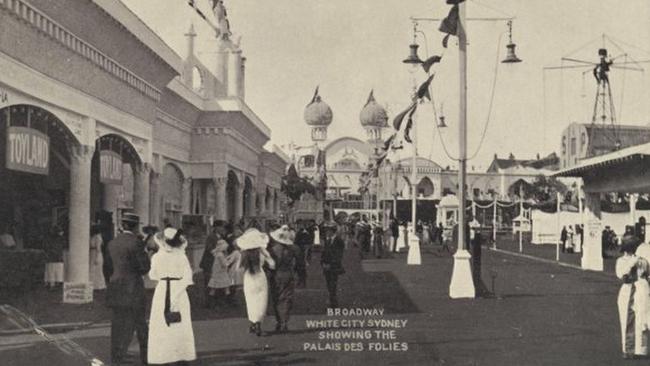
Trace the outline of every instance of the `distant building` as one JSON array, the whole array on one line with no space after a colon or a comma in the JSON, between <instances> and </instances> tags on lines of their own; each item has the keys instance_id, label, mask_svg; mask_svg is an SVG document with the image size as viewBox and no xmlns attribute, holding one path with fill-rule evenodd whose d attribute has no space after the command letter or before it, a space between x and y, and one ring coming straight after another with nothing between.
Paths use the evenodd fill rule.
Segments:
<instances>
[{"instance_id":1,"label":"distant building","mask_svg":"<svg viewBox=\"0 0 650 366\"><path fill-rule=\"evenodd\" d=\"M523 174L528 173L537 174L545 174L559 169L559 157L554 153L552 153L541 159L538 153L536 159L516 159L512 153L507 159L500 158L495 154L492 162L486 171L490 173Z\"/></svg>"},{"instance_id":2,"label":"distant building","mask_svg":"<svg viewBox=\"0 0 650 366\"><path fill-rule=\"evenodd\" d=\"M586 124L572 123L562 132L560 163L562 169L575 166L583 159L604 154L624 148L650 142L650 126L643 126L623 125L609 126Z\"/></svg>"}]
</instances>

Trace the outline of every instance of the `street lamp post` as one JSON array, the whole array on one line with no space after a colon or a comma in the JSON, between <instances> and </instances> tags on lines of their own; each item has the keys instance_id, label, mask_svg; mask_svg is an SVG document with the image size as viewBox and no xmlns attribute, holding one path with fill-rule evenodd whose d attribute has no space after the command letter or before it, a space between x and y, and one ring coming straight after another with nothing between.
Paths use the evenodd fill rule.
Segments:
<instances>
[{"instance_id":1,"label":"street lamp post","mask_svg":"<svg viewBox=\"0 0 650 366\"><path fill-rule=\"evenodd\" d=\"M458 247L454 257L454 263L450 286L450 298L475 298L475 293L470 264L471 255L466 249L466 231L467 219L465 207L466 199L467 130L467 43L465 25L465 10L466 2L459 3L458 31L459 53L460 91L459 114L459 169L458 173L459 189L459 210L458 233Z\"/></svg>"}]
</instances>

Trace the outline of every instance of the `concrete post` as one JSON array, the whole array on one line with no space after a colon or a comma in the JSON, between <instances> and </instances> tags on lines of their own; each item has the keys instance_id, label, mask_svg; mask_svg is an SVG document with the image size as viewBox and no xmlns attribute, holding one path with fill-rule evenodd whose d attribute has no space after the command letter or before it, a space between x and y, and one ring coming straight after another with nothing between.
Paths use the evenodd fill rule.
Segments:
<instances>
[{"instance_id":1,"label":"concrete post","mask_svg":"<svg viewBox=\"0 0 650 366\"><path fill-rule=\"evenodd\" d=\"M242 219L243 217L243 202L244 188L243 184L239 184L236 188L235 193L235 202L234 219L236 222Z\"/></svg>"},{"instance_id":2,"label":"concrete post","mask_svg":"<svg viewBox=\"0 0 650 366\"><path fill-rule=\"evenodd\" d=\"M150 223L159 227L161 227L162 221L161 217L163 212L161 197L160 186L160 173L152 172L150 182L150 196L151 200L150 207Z\"/></svg>"},{"instance_id":3,"label":"concrete post","mask_svg":"<svg viewBox=\"0 0 650 366\"><path fill-rule=\"evenodd\" d=\"M584 243L582 255L582 268L597 271L603 271L603 263L601 243L602 227L601 218L600 193L584 193L585 200L583 218L585 223L584 232Z\"/></svg>"},{"instance_id":4,"label":"concrete post","mask_svg":"<svg viewBox=\"0 0 650 366\"><path fill-rule=\"evenodd\" d=\"M226 191L227 183L227 178L219 178L215 179L215 183L214 184L216 192L216 216L218 220L227 221L227 204L228 206L227 197L227 189Z\"/></svg>"},{"instance_id":5,"label":"concrete post","mask_svg":"<svg viewBox=\"0 0 650 366\"><path fill-rule=\"evenodd\" d=\"M89 279L89 245L90 215L91 167L92 158L94 151L94 146L76 145L70 147L71 162L70 167L70 197L68 237L69 241L69 252L65 278L64 295L64 302L85 303L92 301L92 291L88 296L88 288L92 288ZM83 296L69 296L69 289L78 286L83 287Z\"/></svg>"}]
</instances>

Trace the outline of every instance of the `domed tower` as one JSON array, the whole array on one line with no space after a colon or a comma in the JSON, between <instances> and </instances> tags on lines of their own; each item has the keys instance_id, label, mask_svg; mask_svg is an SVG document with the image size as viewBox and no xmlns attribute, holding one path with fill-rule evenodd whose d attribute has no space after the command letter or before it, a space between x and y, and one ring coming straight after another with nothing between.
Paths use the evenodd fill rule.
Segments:
<instances>
[{"instance_id":1,"label":"domed tower","mask_svg":"<svg viewBox=\"0 0 650 366\"><path fill-rule=\"evenodd\" d=\"M304 120L311 128L311 139L316 143L324 141L327 139L327 129L333 119L332 111L328 104L321 100L319 93L319 88L317 87L310 103L305 107L304 114Z\"/></svg>"},{"instance_id":2,"label":"domed tower","mask_svg":"<svg viewBox=\"0 0 650 366\"><path fill-rule=\"evenodd\" d=\"M382 129L388 127L387 122L388 118L386 110L376 102L373 91L371 91L367 101L360 113L360 121L367 133L367 141L371 144L376 145L382 142Z\"/></svg>"}]
</instances>

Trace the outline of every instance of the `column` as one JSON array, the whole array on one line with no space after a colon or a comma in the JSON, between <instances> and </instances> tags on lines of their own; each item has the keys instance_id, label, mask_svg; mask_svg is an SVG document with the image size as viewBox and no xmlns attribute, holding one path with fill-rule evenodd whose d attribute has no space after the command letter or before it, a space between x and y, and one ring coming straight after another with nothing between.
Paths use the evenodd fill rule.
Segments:
<instances>
[{"instance_id":1,"label":"column","mask_svg":"<svg viewBox=\"0 0 650 366\"><path fill-rule=\"evenodd\" d=\"M582 257L582 268L597 271L603 271L602 245L601 240L602 231L600 199L600 193L584 193L584 210L583 214L584 230L584 243Z\"/></svg>"},{"instance_id":2,"label":"column","mask_svg":"<svg viewBox=\"0 0 650 366\"><path fill-rule=\"evenodd\" d=\"M636 211L636 206L638 199L638 194L636 193L631 193L629 196L630 217L630 224L633 225L637 222Z\"/></svg>"},{"instance_id":3,"label":"column","mask_svg":"<svg viewBox=\"0 0 650 366\"><path fill-rule=\"evenodd\" d=\"M118 184L103 184L103 188L102 209L112 213L113 224L117 224L117 213L121 196L122 186Z\"/></svg>"},{"instance_id":4,"label":"column","mask_svg":"<svg viewBox=\"0 0 650 366\"><path fill-rule=\"evenodd\" d=\"M239 221L243 216L243 202L244 188L243 184L239 184L236 188L235 193L235 211L234 209L235 216L234 218L235 222Z\"/></svg>"},{"instance_id":5,"label":"column","mask_svg":"<svg viewBox=\"0 0 650 366\"><path fill-rule=\"evenodd\" d=\"M162 205L160 187L160 173L154 172L151 173L150 188L150 196L151 200L150 211L150 223L159 227L163 226L162 225L162 218L161 220L162 212Z\"/></svg>"},{"instance_id":6,"label":"column","mask_svg":"<svg viewBox=\"0 0 650 366\"><path fill-rule=\"evenodd\" d=\"M227 221L227 209L228 205L227 198L227 189L226 191L227 183L227 178L223 177L224 178L218 178L214 180L214 184L216 192L216 217L218 220Z\"/></svg>"},{"instance_id":7,"label":"column","mask_svg":"<svg viewBox=\"0 0 650 366\"><path fill-rule=\"evenodd\" d=\"M150 196L149 194L150 190L150 176L151 168L149 164L145 163L141 163L136 166L134 173L134 206L135 212L140 218L141 225L147 225L150 223L149 218L149 208L150 204L149 200Z\"/></svg>"},{"instance_id":8,"label":"column","mask_svg":"<svg viewBox=\"0 0 650 366\"><path fill-rule=\"evenodd\" d=\"M257 195L256 191L252 188L251 189L249 193L247 202L248 206L248 214L251 218L257 215L256 203Z\"/></svg>"},{"instance_id":9,"label":"column","mask_svg":"<svg viewBox=\"0 0 650 366\"><path fill-rule=\"evenodd\" d=\"M192 179L191 177L189 178L185 178L182 183L182 197L183 213L188 214L192 213L191 212L191 201L192 189L191 191L192 185Z\"/></svg>"},{"instance_id":10,"label":"column","mask_svg":"<svg viewBox=\"0 0 650 366\"><path fill-rule=\"evenodd\" d=\"M267 213L267 209L266 200L267 198L265 189L262 189L260 193L258 195L260 204L259 211L259 216L265 216Z\"/></svg>"},{"instance_id":11,"label":"column","mask_svg":"<svg viewBox=\"0 0 650 366\"><path fill-rule=\"evenodd\" d=\"M89 233L90 225L91 163L95 147L84 145L70 146L70 188L69 211L69 225L68 229L69 251L65 280L64 293L64 302L79 303L85 303L92 302L92 289L89 279L89 243L90 237ZM68 293L71 287L83 288L82 295Z\"/></svg>"}]
</instances>

